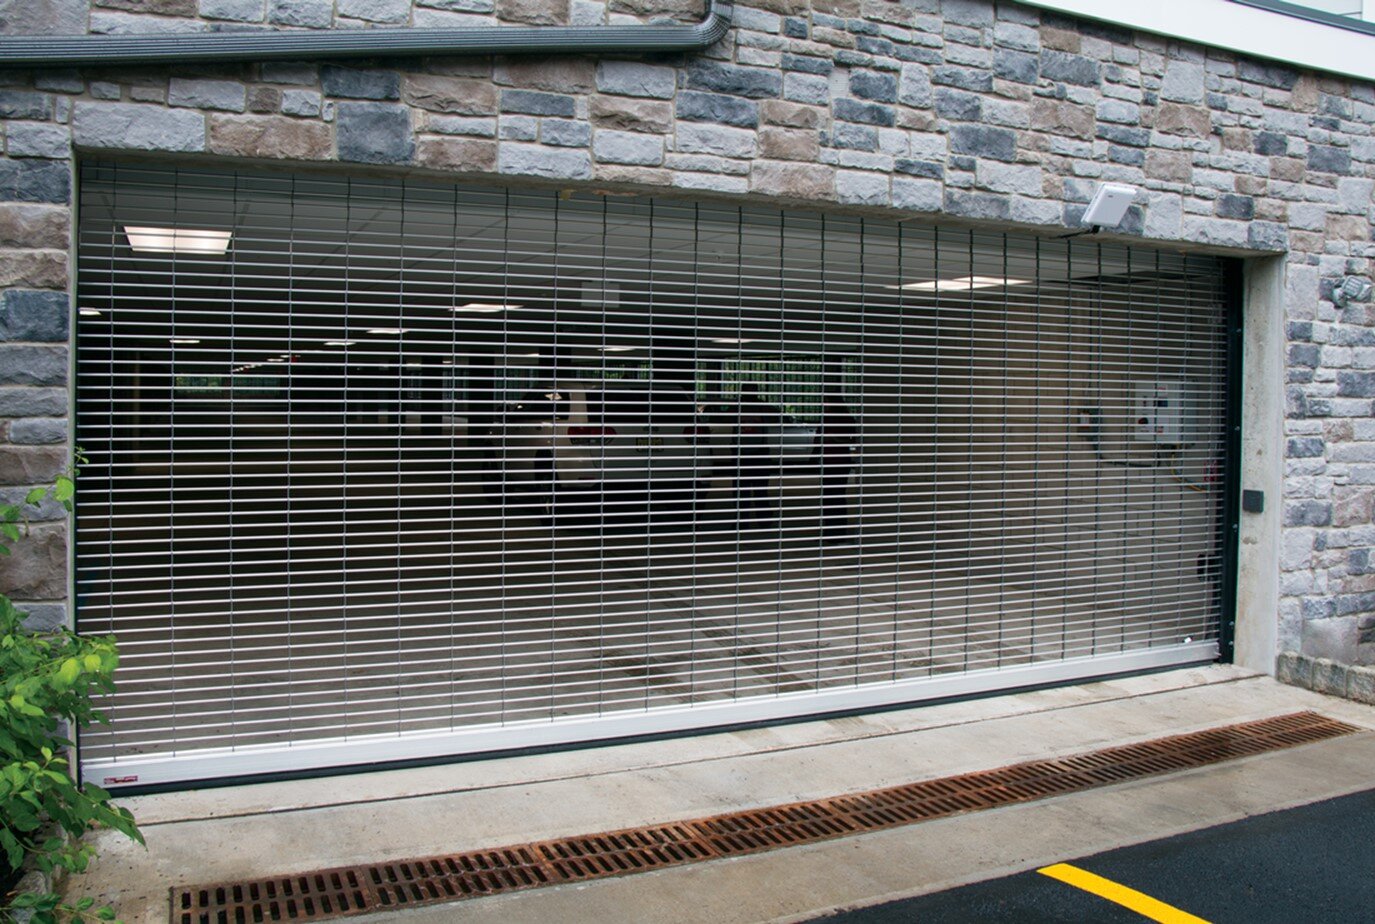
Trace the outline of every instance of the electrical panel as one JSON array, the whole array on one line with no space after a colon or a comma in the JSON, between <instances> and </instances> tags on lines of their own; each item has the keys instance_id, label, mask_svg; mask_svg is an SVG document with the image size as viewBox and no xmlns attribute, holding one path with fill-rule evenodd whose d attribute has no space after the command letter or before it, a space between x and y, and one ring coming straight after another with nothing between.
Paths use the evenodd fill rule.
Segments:
<instances>
[{"instance_id":1,"label":"electrical panel","mask_svg":"<svg viewBox=\"0 0 1375 924\"><path fill-rule=\"evenodd\" d=\"M1187 380L1175 378L1133 382L1131 431L1135 441L1153 443L1159 445L1185 446L1194 443L1196 403L1196 395Z\"/></svg>"}]
</instances>

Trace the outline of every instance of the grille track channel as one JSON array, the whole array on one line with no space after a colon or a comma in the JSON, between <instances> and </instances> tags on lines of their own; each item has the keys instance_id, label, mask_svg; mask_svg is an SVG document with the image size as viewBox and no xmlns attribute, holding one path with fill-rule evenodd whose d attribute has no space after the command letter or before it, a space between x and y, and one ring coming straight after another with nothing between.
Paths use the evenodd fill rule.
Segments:
<instances>
[{"instance_id":1,"label":"grille track channel","mask_svg":"<svg viewBox=\"0 0 1375 924\"><path fill-rule=\"evenodd\" d=\"M1362 729L1309 712L1298 713L1079 754L836 797L651 826L434 857L339 868L255 880L172 888L170 920L176 924L246 924L250 922L315 921L391 909L447 902L555 884L580 882L718 858L731 857L881 830L965 812L1016 804L1203 766L1354 733Z\"/></svg>"}]
</instances>

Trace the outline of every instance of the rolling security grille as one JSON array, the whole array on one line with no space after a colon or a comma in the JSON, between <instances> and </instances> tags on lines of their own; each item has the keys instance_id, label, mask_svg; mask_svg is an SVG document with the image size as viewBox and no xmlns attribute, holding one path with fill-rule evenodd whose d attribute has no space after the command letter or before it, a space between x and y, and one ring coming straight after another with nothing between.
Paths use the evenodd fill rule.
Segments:
<instances>
[{"instance_id":1,"label":"rolling security grille","mask_svg":"<svg viewBox=\"0 0 1375 924\"><path fill-rule=\"evenodd\" d=\"M78 442L90 457L78 491L77 594L81 630L117 633L124 656L108 725L84 737L84 773L99 781L142 783L454 753L783 716L1206 659L1218 648L1225 347L1220 261L1099 243L971 233L861 218L704 203L354 178L86 165L81 178Z\"/></svg>"}]
</instances>

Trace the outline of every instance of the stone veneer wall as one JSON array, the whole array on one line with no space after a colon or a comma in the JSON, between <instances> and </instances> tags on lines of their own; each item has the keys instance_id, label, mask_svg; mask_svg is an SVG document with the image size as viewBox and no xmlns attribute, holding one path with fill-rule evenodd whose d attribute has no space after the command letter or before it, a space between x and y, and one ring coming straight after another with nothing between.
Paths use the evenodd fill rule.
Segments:
<instances>
[{"instance_id":1,"label":"stone veneer wall","mask_svg":"<svg viewBox=\"0 0 1375 924\"><path fill-rule=\"evenodd\" d=\"M170 155L220 161L327 162L632 189L696 191L1047 229L1074 226L1097 181L1119 179L1144 190L1123 231L1136 238L1287 254L1287 451L1279 631L1282 675L1311 685L1317 658L1344 664L1375 664L1375 417L1375 307L1334 307L1331 286L1345 274L1371 275L1375 87L1163 38L1067 19L1009 2L980 0L752 0L736 7L729 37L702 55L649 60L439 58L398 61L0 71L5 156L0 165L0 481L5 500L52 478L67 455L70 249L76 151ZM700 0L246 0L0 0L0 30L15 34L339 27L596 23L701 15ZM66 523L53 508L13 561L0 564L0 583L49 623L66 617Z\"/></svg>"}]
</instances>

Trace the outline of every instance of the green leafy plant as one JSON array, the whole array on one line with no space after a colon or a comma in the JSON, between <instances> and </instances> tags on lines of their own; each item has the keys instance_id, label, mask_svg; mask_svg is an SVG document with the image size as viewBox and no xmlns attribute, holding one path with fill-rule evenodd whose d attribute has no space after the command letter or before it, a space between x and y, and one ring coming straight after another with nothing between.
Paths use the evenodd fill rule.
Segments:
<instances>
[{"instance_id":1,"label":"green leafy plant","mask_svg":"<svg viewBox=\"0 0 1375 924\"><path fill-rule=\"evenodd\" d=\"M94 706L94 695L111 690L118 656L113 637L84 637L64 628L44 633L25 628L23 615L5 595L0 597L0 882L14 882L27 866L48 874L85 871L95 852L81 837L94 827L108 827L143 842L131 813L111 803L109 793L93 785L82 786L73 778L66 753L72 742L66 737L69 728L107 720ZM114 920L114 911L86 896L68 904L56 892L26 892L0 899L0 921L25 911L34 924L63 921ZM0 506L0 555L11 555L10 543L21 542L28 529L28 512L50 498L71 511L76 466L49 487L31 490L22 504Z\"/></svg>"}]
</instances>

